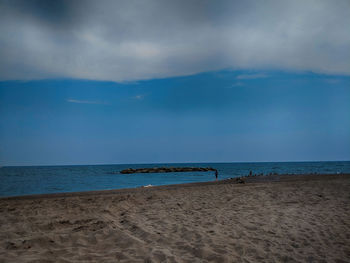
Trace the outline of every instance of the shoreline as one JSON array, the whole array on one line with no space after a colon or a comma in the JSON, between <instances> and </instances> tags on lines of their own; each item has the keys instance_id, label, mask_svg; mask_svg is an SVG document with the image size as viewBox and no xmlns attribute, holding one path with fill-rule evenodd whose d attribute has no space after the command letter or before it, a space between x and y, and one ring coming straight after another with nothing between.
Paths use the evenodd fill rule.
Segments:
<instances>
[{"instance_id":1,"label":"shoreline","mask_svg":"<svg viewBox=\"0 0 350 263\"><path fill-rule=\"evenodd\" d=\"M240 183L235 179L218 181L126 189L9 197L0 199L0 262L178 262L347 262L350 256L350 174L328 174L326 175L287 175L244 177L245 183Z\"/></svg>"},{"instance_id":2,"label":"shoreline","mask_svg":"<svg viewBox=\"0 0 350 263\"><path fill-rule=\"evenodd\" d=\"M81 191L65 192L52 193L34 194L24 195L10 196L6 196L0 197L0 201L5 200L18 200L33 199L52 198L73 197L95 195L105 195L116 194L135 193L144 190L164 190L181 187L192 187L208 185L233 184L239 184L237 181L238 178L244 178L245 182L249 184L253 183L274 182L286 181L301 180L314 180L320 177L326 178L330 177L339 176L350 176L350 174L346 173L328 174L319 174L312 173L308 174L282 174L247 176L236 177L227 179L209 181L201 182L185 183L165 185L153 185L150 187L145 186L129 188L102 190Z\"/></svg>"}]
</instances>

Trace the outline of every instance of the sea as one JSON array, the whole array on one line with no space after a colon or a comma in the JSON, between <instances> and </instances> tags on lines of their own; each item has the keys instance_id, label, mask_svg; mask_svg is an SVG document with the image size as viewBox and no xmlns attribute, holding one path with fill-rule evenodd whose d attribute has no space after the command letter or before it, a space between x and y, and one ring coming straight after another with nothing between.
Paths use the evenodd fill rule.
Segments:
<instances>
[{"instance_id":1,"label":"sea","mask_svg":"<svg viewBox=\"0 0 350 263\"><path fill-rule=\"evenodd\" d=\"M249 163L190 163L136 164L98 165L78 165L56 166L23 166L17 167L13 166L3 167L0 168L0 197L40 194L69 192L131 188L135 188L145 186L154 186L198 182L212 181L215 180L215 172L205 172L156 173L119 174L121 170L129 168L158 167L211 167L218 170L219 180L244 176L248 175L251 170L253 174L261 174L266 175L271 174L331 174L350 173L350 161L340 161L338 162L271 162Z\"/></svg>"}]
</instances>

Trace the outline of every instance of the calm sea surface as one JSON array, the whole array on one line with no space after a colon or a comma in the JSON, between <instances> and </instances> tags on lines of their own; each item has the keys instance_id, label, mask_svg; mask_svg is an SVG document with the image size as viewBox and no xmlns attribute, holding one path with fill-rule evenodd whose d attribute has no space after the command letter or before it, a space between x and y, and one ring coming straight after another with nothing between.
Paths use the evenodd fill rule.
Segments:
<instances>
[{"instance_id":1,"label":"calm sea surface","mask_svg":"<svg viewBox=\"0 0 350 263\"><path fill-rule=\"evenodd\" d=\"M197 163L175 164L153 164L121 165L99 165L65 166L41 166L19 167L0 167L0 196L12 196L34 194L66 192L131 188L149 185L163 185L193 182L201 182L215 180L214 172L196 172L174 173L124 174L117 173L125 168L158 167L166 166L181 167L189 166L194 167L212 167L218 170L219 174L219 179L223 179L248 175L250 170L256 174L264 174L275 173L282 174L329 173L350 173L350 161L346 162L294 162L262 163Z\"/></svg>"}]
</instances>

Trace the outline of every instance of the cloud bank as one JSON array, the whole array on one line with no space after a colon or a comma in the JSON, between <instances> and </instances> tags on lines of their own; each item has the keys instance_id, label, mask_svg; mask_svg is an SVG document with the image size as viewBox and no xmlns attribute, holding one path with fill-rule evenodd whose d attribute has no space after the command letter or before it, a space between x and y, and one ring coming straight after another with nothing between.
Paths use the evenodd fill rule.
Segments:
<instances>
[{"instance_id":1,"label":"cloud bank","mask_svg":"<svg viewBox=\"0 0 350 263\"><path fill-rule=\"evenodd\" d=\"M170 1L158 0L138 1L134 0L120 1L105 0L101 1L35 0L0 0L0 80L56 78L78 78L99 80L128 81L186 75L207 71L225 69L267 69L313 71L319 73L350 75L350 2L346 0L306 0L266 1L184 0Z\"/></svg>"}]
</instances>

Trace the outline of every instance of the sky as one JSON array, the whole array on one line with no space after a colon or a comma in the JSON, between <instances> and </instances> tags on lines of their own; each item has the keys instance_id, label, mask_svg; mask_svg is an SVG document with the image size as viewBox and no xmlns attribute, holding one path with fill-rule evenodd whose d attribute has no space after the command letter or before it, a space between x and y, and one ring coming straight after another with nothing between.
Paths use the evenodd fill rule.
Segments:
<instances>
[{"instance_id":1,"label":"sky","mask_svg":"<svg viewBox=\"0 0 350 263\"><path fill-rule=\"evenodd\" d=\"M158 1L154 0L136 1L0 0L0 165L108 164L119 163L202 162L301 161L336 160L350 160L350 30L350 2L345 0L329 1L322 0L292 1L205 1Z\"/></svg>"}]
</instances>

